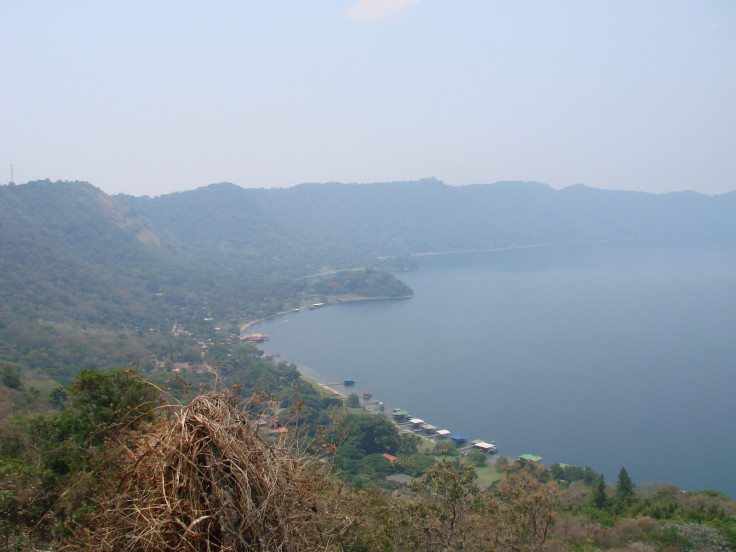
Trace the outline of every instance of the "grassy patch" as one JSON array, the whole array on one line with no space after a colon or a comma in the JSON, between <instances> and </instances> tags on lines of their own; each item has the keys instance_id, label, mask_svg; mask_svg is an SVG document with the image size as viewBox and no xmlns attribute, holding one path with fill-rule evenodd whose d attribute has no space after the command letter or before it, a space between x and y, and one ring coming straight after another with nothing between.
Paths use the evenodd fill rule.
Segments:
<instances>
[{"instance_id":1,"label":"grassy patch","mask_svg":"<svg viewBox=\"0 0 736 552\"><path fill-rule=\"evenodd\" d=\"M310 384L318 393L322 397L334 398L335 397L341 397L340 395L325 388L316 381L306 377L302 376L301 377L302 380Z\"/></svg>"},{"instance_id":2,"label":"grassy patch","mask_svg":"<svg viewBox=\"0 0 736 552\"><path fill-rule=\"evenodd\" d=\"M427 439L421 439L417 448L417 452L423 454L430 454L434 452L436 443Z\"/></svg>"},{"instance_id":3,"label":"grassy patch","mask_svg":"<svg viewBox=\"0 0 736 552\"><path fill-rule=\"evenodd\" d=\"M480 467L476 467L476 472L478 476L479 481L483 483L488 486L501 479L502 474L501 473L493 462L489 461L486 466Z\"/></svg>"}]
</instances>

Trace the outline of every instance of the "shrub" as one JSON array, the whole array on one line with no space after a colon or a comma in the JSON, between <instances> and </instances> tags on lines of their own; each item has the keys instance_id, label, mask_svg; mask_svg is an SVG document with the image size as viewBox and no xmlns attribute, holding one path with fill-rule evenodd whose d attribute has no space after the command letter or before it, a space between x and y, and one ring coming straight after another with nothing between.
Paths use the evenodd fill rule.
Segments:
<instances>
[{"instance_id":1,"label":"shrub","mask_svg":"<svg viewBox=\"0 0 736 552\"><path fill-rule=\"evenodd\" d=\"M249 421L230 395L211 393L196 398L170 418L159 420L152 430L143 433L123 451L126 457L116 488L109 488L85 532L80 534L66 549L98 551L107 550L189 550L226 551L275 550L324 550L348 522L337 510L333 491L338 487L318 469L319 463L308 461L287 447L284 441L268 444L258 436L256 423Z\"/></svg>"}]
</instances>

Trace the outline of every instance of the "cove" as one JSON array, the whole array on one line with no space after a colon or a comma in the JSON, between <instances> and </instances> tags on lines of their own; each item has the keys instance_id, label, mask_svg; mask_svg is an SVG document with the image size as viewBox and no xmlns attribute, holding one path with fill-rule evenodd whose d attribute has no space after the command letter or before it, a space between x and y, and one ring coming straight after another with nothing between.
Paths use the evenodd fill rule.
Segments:
<instances>
[{"instance_id":1,"label":"cove","mask_svg":"<svg viewBox=\"0 0 736 552\"><path fill-rule=\"evenodd\" d=\"M390 408L399 407L437 426L496 443L502 455L539 454L547 466L557 462L593 467L613 483L622 465L637 483L657 481L692 490L712 488L736 497L736 480L731 469L736 452L736 338L736 240L732 239L602 242L420 257L420 270L396 274L416 291L414 299L349 303L286 315L258 324L257 331L271 336L264 349L298 365L303 374L327 383L356 378L355 392L369 391Z\"/></svg>"}]
</instances>

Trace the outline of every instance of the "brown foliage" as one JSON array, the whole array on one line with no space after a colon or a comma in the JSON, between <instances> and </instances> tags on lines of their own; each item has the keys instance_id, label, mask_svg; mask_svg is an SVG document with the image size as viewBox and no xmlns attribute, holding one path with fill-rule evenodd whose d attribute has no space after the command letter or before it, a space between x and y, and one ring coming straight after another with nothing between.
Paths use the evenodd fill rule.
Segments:
<instances>
[{"instance_id":1,"label":"brown foliage","mask_svg":"<svg viewBox=\"0 0 736 552\"><path fill-rule=\"evenodd\" d=\"M475 482L475 472L473 467L465 465L457 466L448 461L441 461L408 487L416 493L393 503L394 518L396 522L396 543L399 550L435 551L456 550L484 550L486 546L478 547L474 541L481 538L487 544L486 533L477 531L479 517L475 512L475 507L479 506L481 493Z\"/></svg>"},{"instance_id":2,"label":"brown foliage","mask_svg":"<svg viewBox=\"0 0 736 552\"><path fill-rule=\"evenodd\" d=\"M630 544L645 540L657 530L657 526L651 518L646 517L638 519L625 518L617 519L612 527L607 527L595 526L595 530L592 540L599 547L607 549L617 546L622 546L626 543Z\"/></svg>"},{"instance_id":3,"label":"brown foliage","mask_svg":"<svg viewBox=\"0 0 736 552\"><path fill-rule=\"evenodd\" d=\"M533 465L521 467L515 465L509 468L495 490L483 492L477 487L473 468L468 466L455 466L450 462L440 462L412 486L418 493L413 496L395 500L393 504L397 550L429 552L459 550L474 552L493 550L501 552L536 552L544 546L553 517L553 512L559 501L559 494L556 485L539 481L542 469Z\"/></svg>"},{"instance_id":4,"label":"brown foliage","mask_svg":"<svg viewBox=\"0 0 736 552\"><path fill-rule=\"evenodd\" d=\"M339 490L324 473L281 441L274 445L260 439L255 422L250 422L229 395L212 393L197 397L188 405L142 434L124 449L124 465L117 487L110 489L87 529L78 531L74 543L67 545L66 550L108 551L127 550L145 551L176 550L204 552L269 550L275 551L323 550L348 526L347 518L337 508L338 501L331 499Z\"/></svg>"},{"instance_id":5,"label":"brown foliage","mask_svg":"<svg viewBox=\"0 0 736 552\"><path fill-rule=\"evenodd\" d=\"M495 519L492 530L497 549L518 552L533 552L542 548L553 520L553 513L560 500L558 487L552 483L542 483L539 478L544 470L542 466L528 465L516 468L512 465L496 488L496 498L490 510Z\"/></svg>"}]
</instances>

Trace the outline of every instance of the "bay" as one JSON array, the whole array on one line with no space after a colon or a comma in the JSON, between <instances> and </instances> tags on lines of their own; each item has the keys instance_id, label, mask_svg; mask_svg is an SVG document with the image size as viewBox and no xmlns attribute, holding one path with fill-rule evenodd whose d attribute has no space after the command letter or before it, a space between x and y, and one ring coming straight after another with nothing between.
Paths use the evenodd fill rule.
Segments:
<instances>
[{"instance_id":1,"label":"bay","mask_svg":"<svg viewBox=\"0 0 736 552\"><path fill-rule=\"evenodd\" d=\"M416 291L414 299L356 302L285 315L259 324L257 330L270 336L263 349L297 364L304 374L327 383L356 378L355 392L370 391L389 408L398 407L454 433L496 442L502 455L539 454L547 466L557 462L593 467L613 483L622 465L637 483L658 481L693 490L714 489L736 497L733 462L736 452L736 239L607 242L424 256L419 270L396 274Z\"/></svg>"}]
</instances>

